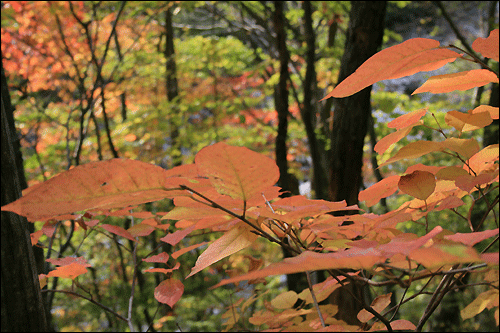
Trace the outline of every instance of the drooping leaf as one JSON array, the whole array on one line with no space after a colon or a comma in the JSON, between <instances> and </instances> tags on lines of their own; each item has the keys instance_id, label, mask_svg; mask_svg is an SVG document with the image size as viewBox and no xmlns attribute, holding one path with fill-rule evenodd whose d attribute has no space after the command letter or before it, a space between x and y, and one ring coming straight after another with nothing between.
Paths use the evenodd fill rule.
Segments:
<instances>
[{"instance_id":1,"label":"drooping leaf","mask_svg":"<svg viewBox=\"0 0 500 333\"><path fill-rule=\"evenodd\" d=\"M425 171L421 171L417 170L407 175L401 176L398 185L399 189L403 192L421 200L425 200L433 193L436 186L436 182L435 177L432 173Z\"/></svg>"},{"instance_id":2,"label":"drooping leaf","mask_svg":"<svg viewBox=\"0 0 500 333\"><path fill-rule=\"evenodd\" d=\"M496 229L470 233L457 233L452 235L448 235L444 236L445 238L453 241L462 243L469 246L472 246L479 242L499 234L499 230L497 227Z\"/></svg>"},{"instance_id":3,"label":"drooping leaf","mask_svg":"<svg viewBox=\"0 0 500 333\"><path fill-rule=\"evenodd\" d=\"M498 83L498 77L491 71L484 69L477 69L473 70L435 76L430 78L421 86L412 93L412 95L425 92L435 93L445 93L457 90L464 91L472 88L484 86L489 83Z\"/></svg>"},{"instance_id":4,"label":"drooping leaf","mask_svg":"<svg viewBox=\"0 0 500 333\"><path fill-rule=\"evenodd\" d=\"M177 302L181 297L184 291L184 286L182 282L175 278L170 278L163 281L156 287L154 292L154 296L158 302L163 303L168 305L172 308Z\"/></svg>"},{"instance_id":5,"label":"drooping leaf","mask_svg":"<svg viewBox=\"0 0 500 333\"><path fill-rule=\"evenodd\" d=\"M57 266L55 270L50 271L47 275L47 277L54 277L67 278L74 279L80 275L81 275L87 272L87 270L84 265L81 264L76 262L73 262L73 263L66 265L58 267Z\"/></svg>"},{"instance_id":6,"label":"drooping leaf","mask_svg":"<svg viewBox=\"0 0 500 333\"><path fill-rule=\"evenodd\" d=\"M376 53L365 62L352 74L336 86L334 90L321 100L333 97L339 98L349 96L379 81L398 78L411 75L421 71L429 71L437 69L454 60L461 55L448 49L439 48L439 42L435 40L422 38L414 38Z\"/></svg>"},{"instance_id":7,"label":"drooping leaf","mask_svg":"<svg viewBox=\"0 0 500 333\"><path fill-rule=\"evenodd\" d=\"M240 224L231 229L218 239L211 244L209 246L198 258L195 265L192 269L191 273L185 278L187 278L193 275L214 263L249 246L255 241L258 236L250 231L250 227Z\"/></svg>"},{"instance_id":8,"label":"drooping leaf","mask_svg":"<svg viewBox=\"0 0 500 333\"><path fill-rule=\"evenodd\" d=\"M279 178L279 169L273 160L261 154L252 151L244 147L240 147L230 146L222 142L204 148L195 156L195 163L202 175L207 176L220 193L227 195L235 199L240 199L245 201L274 185Z\"/></svg>"},{"instance_id":9,"label":"drooping leaf","mask_svg":"<svg viewBox=\"0 0 500 333\"><path fill-rule=\"evenodd\" d=\"M383 154L389 147L403 138L408 135L408 134L414 126L419 125L424 123L420 121L416 123L415 123L403 128L399 129L395 132L389 134L385 136L385 137L378 141L374 147L374 150L379 154Z\"/></svg>"},{"instance_id":10,"label":"drooping leaf","mask_svg":"<svg viewBox=\"0 0 500 333\"><path fill-rule=\"evenodd\" d=\"M160 200L168 196L168 191L162 186L166 171L160 167L139 161L126 159L112 159L105 161L93 162L75 167L31 188L19 199L3 207L2 210L11 211L26 217L31 221L43 220L79 211L95 209L108 209L122 207Z\"/></svg>"},{"instance_id":11,"label":"drooping leaf","mask_svg":"<svg viewBox=\"0 0 500 333\"><path fill-rule=\"evenodd\" d=\"M499 60L499 29L494 29L496 30L491 31L489 36L487 38L483 38L479 37L473 42L472 47L475 51L481 53L485 57L490 58L498 62Z\"/></svg>"},{"instance_id":12,"label":"drooping leaf","mask_svg":"<svg viewBox=\"0 0 500 333\"><path fill-rule=\"evenodd\" d=\"M136 241L134 238L128 231L121 227L113 225L106 224L102 224L101 227L106 230L110 232L119 236L124 237L132 241Z\"/></svg>"}]
</instances>

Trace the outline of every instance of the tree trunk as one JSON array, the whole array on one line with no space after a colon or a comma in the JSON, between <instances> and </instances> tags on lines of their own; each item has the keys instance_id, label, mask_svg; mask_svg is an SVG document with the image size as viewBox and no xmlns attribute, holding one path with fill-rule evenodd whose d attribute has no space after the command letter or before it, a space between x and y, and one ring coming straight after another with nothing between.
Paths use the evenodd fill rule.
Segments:
<instances>
[{"instance_id":1,"label":"tree trunk","mask_svg":"<svg viewBox=\"0 0 500 333\"><path fill-rule=\"evenodd\" d=\"M48 331L37 271L35 258L33 252L26 219L14 213L1 211L1 331ZM1 205L3 206L18 199L21 195L22 188L26 186L17 136L14 124L13 112L2 62L1 69L1 122L2 126L1 135L1 176L2 190Z\"/></svg>"},{"instance_id":2,"label":"tree trunk","mask_svg":"<svg viewBox=\"0 0 500 333\"><path fill-rule=\"evenodd\" d=\"M331 140L330 174L330 200L335 201L346 200L348 205L358 204L358 195L362 182L363 148L369 119L371 112L370 100L371 86L351 96L334 101L334 115ZM363 62L376 53L382 42L386 5L386 1L352 1L344 54L341 61L341 67L338 80L338 84L356 70ZM339 306L337 317L351 324L359 324L356 315L362 308L360 302L363 298L362 286L348 285L347 288L340 288L335 291L330 300ZM358 211L352 211L347 214L356 214Z\"/></svg>"}]
</instances>

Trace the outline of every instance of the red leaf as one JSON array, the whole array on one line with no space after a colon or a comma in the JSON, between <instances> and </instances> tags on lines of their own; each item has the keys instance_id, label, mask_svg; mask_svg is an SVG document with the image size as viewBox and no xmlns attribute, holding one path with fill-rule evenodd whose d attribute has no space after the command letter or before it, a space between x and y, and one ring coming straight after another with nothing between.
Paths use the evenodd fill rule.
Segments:
<instances>
[{"instance_id":1,"label":"red leaf","mask_svg":"<svg viewBox=\"0 0 500 333\"><path fill-rule=\"evenodd\" d=\"M181 297L184 291L184 286L182 282L175 278L171 278L161 282L155 289L154 293L154 297L159 301L157 302L163 303L168 305L172 308L175 304Z\"/></svg>"},{"instance_id":2,"label":"red leaf","mask_svg":"<svg viewBox=\"0 0 500 333\"><path fill-rule=\"evenodd\" d=\"M448 239L453 241L462 243L466 245L472 246L479 242L499 234L499 229L497 228L493 230L487 230L479 232L467 233L457 233L453 235L447 235L443 237L447 239Z\"/></svg>"},{"instance_id":3,"label":"red leaf","mask_svg":"<svg viewBox=\"0 0 500 333\"><path fill-rule=\"evenodd\" d=\"M102 224L101 227L106 230L110 232L119 236L124 237L130 240L135 241L136 241L134 238L128 231L121 227L107 224Z\"/></svg>"},{"instance_id":4,"label":"red leaf","mask_svg":"<svg viewBox=\"0 0 500 333\"><path fill-rule=\"evenodd\" d=\"M161 252L163 253L146 258L141 259L146 262L152 262L163 263L167 263L169 258L169 255L165 252Z\"/></svg>"}]
</instances>

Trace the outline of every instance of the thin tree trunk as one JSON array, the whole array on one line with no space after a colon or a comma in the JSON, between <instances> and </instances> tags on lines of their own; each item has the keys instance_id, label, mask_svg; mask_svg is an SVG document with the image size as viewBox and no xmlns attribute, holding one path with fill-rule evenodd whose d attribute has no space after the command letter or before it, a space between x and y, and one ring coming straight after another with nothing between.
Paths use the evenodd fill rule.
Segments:
<instances>
[{"instance_id":1,"label":"thin tree trunk","mask_svg":"<svg viewBox=\"0 0 500 333\"><path fill-rule=\"evenodd\" d=\"M330 187L330 200L335 201L346 200L348 205L358 204L358 195L362 182L363 148L369 119L371 111L370 100L371 86L351 96L334 100L335 105L331 140ZM349 25L346 37L345 51L341 61L341 67L338 80L339 83L352 73L371 56L376 53L382 42L386 5L386 1L352 1ZM358 324L357 313L362 309L361 302L364 298L362 286L350 284L345 288L339 288L332 294L330 301L339 306L339 311L336 317L352 324ZM352 211L347 214L356 214L358 211Z\"/></svg>"}]
</instances>

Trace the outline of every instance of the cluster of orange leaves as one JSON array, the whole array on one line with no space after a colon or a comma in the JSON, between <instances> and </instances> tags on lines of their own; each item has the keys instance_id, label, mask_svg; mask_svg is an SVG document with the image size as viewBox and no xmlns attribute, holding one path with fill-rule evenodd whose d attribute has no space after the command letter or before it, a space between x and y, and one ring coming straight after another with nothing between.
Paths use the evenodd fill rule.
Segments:
<instances>
[{"instance_id":1,"label":"cluster of orange leaves","mask_svg":"<svg viewBox=\"0 0 500 333\"><path fill-rule=\"evenodd\" d=\"M194 230L207 229L223 232L222 236L208 245L186 278L249 246L261 237L285 247L284 237L294 240L289 246L297 255L263 267L255 263L247 273L223 280L214 287L247 280L260 283L267 276L322 270L343 269L362 270L382 273L386 264L410 271L420 264L429 272L448 269L457 264L483 263L498 268L498 253L478 253L472 245L498 235L498 229L467 233L454 233L437 226L422 236L402 232L396 228L399 223L424 219L429 212L455 208L464 205L463 197L477 191L485 191L499 185L498 143L481 149L475 139L447 138L441 142L419 141L406 145L381 165L405 159L413 159L432 152L446 152L456 157L457 165L443 167L418 164L409 167L403 176L391 176L361 192L358 199L370 206L398 191L415 197L394 211L381 215L369 213L346 216L331 216L331 211L360 210L358 206L347 206L345 202L331 202L298 196L279 198L280 189L275 185L280 175L274 160L243 147L230 146L222 142L204 148L196 155L194 163L165 170L157 166L133 160L115 159L81 165L25 190L22 198L1 208L26 217L31 221L46 221L45 226L31 237L34 244L42 233L50 234L54 220L74 219L84 228L99 228L134 241L156 229L166 229L161 220L177 220L176 227L180 230L162 237L162 241L175 245ZM411 75L417 72L433 70L464 56L429 39L416 38L382 51L368 60L353 74L341 83L325 98L349 96L377 81ZM254 325L266 324L269 328L318 329L322 326L315 309L293 309L298 298L307 303L313 303L311 292L307 289L299 294L291 291L280 295L249 320ZM415 92L441 93L456 90L464 90L498 81L498 76L487 68L432 77ZM466 113L450 110L445 117L446 124L461 133L482 128L498 118L498 108L481 106ZM379 141L375 149L380 154L406 136L413 127L423 124L422 118L428 111L424 109L401 116L388 124L397 131ZM155 290L155 299L173 306L183 294L183 283L171 274L181 266L179 262L172 268L148 270L166 274L167 278ZM87 262L82 258L65 258L52 263L59 266L47 275L73 278L86 272ZM487 39L479 38L472 44L474 50L498 62L498 28ZM147 212L131 212L138 204L172 198L175 209L155 216ZM127 230L115 225L100 224L95 215L132 216L144 219ZM472 311L472 317L486 307L495 307L498 324L498 287L477 298L483 305ZM317 303L324 300L340 283L330 278L313 287ZM171 256L174 260L191 249L205 245L205 241L172 253L161 253L142 260L166 264ZM332 318L337 308L330 305L320 307L323 318L331 330L347 326ZM375 298L371 307L379 312L387 306L390 298L389 294ZM226 329L230 329L239 318L231 308L226 314ZM412 329L416 326L405 320L391 322L392 329ZM236 302L242 313L256 298ZM362 311L357 317L364 323L374 315ZM372 330L385 329L379 322Z\"/></svg>"}]
</instances>

